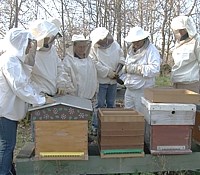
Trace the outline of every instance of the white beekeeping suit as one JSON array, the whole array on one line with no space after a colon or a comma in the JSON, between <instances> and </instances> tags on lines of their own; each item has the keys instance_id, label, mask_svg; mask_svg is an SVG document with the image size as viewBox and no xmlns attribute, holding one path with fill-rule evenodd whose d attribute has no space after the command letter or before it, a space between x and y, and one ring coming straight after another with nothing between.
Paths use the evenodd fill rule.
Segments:
<instances>
[{"instance_id":1,"label":"white beekeeping suit","mask_svg":"<svg viewBox=\"0 0 200 175\"><path fill-rule=\"evenodd\" d=\"M62 89L62 95L68 89L72 88L68 82L70 77L64 73L63 66L62 62L57 53L56 49L54 45L54 41L59 31L58 27L54 24L50 22L43 20L37 20L31 24L29 28L29 29L38 42L37 45L37 50L35 60L35 65L33 69L32 78L31 78L38 88L39 91L54 96L57 92L60 93L60 89Z\"/></svg>"},{"instance_id":2,"label":"white beekeeping suit","mask_svg":"<svg viewBox=\"0 0 200 175\"><path fill-rule=\"evenodd\" d=\"M14 121L18 121L24 117L27 111L28 103L35 105L41 105L45 103L45 97L40 96L33 88L30 83L30 76L32 67L26 64L25 65L26 59L26 53L27 47L33 36L28 31L21 29L11 29L7 34L4 40L5 48L5 53L1 55L0 60L0 117L4 117Z\"/></svg>"},{"instance_id":3,"label":"white beekeeping suit","mask_svg":"<svg viewBox=\"0 0 200 175\"><path fill-rule=\"evenodd\" d=\"M0 39L0 57L5 51L5 44L3 39Z\"/></svg>"},{"instance_id":4,"label":"white beekeeping suit","mask_svg":"<svg viewBox=\"0 0 200 175\"><path fill-rule=\"evenodd\" d=\"M125 60L123 52L120 46L117 42L118 41L114 41L108 30L104 27L99 27L97 28L91 32L90 37L92 41L92 43L91 56L94 61L96 65L97 71L98 80L100 84L114 84L116 83L116 79L113 79L109 77L110 75L108 74L112 74L117 68L119 64L119 63L123 65ZM105 48L103 47L98 47L100 46L96 43L101 40L102 40L107 37L108 37L109 43ZM109 34L109 38L108 36Z\"/></svg>"},{"instance_id":5,"label":"white beekeeping suit","mask_svg":"<svg viewBox=\"0 0 200 175\"><path fill-rule=\"evenodd\" d=\"M174 62L174 64L172 68L171 79L172 77L172 82L177 85L187 85L185 86L180 86L197 92L198 92L199 87L198 86L199 78L199 74L200 52L200 41L199 36L197 33L196 26L191 17L185 16L178 16L173 19L171 23L171 28L172 28L176 38L176 43L172 55ZM187 32L187 38L183 39L182 40L179 31L185 29Z\"/></svg>"},{"instance_id":6,"label":"white beekeeping suit","mask_svg":"<svg viewBox=\"0 0 200 175\"><path fill-rule=\"evenodd\" d=\"M124 83L126 87L125 98L125 108L133 108L142 113L143 111L141 102L141 98L144 94L144 88L153 87L155 84L155 77L159 74L161 61L160 57L159 52L155 46L151 43L150 42L148 38L149 37L149 33L148 31L144 31L141 27L136 26L136 27L131 28L128 34L125 39L126 42L131 43L131 45L128 51L126 59L124 68L124 72L126 73L125 81Z\"/></svg>"},{"instance_id":7,"label":"white beekeeping suit","mask_svg":"<svg viewBox=\"0 0 200 175\"><path fill-rule=\"evenodd\" d=\"M72 38L72 44L69 48L68 50L68 54L66 56L63 61L64 65L65 72L69 73L71 76L71 81L72 81L75 88L75 90L74 95L78 96L82 98L91 99L94 97L95 93L97 90L97 75L95 66L92 60L89 56L90 46L91 48L91 42L82 35L73 35ZM78 53L81 52L80 54Z\"/></svg>"}]
</instances>

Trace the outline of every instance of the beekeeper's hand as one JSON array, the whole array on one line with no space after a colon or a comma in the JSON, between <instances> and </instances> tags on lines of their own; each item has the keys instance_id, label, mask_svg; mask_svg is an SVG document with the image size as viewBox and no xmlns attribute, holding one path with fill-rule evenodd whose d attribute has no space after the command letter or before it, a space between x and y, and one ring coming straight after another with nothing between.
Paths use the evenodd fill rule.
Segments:
<instances>
[{"instance_id":1,"label":"beekeeper's hand","mask_svg":"<svg viewBox=\"0 0 200 175\"><path fill-rule=\"evenodd\" d=\"M47 95L45 95L46 103L46 104L50 104L55 102L55 100L51 97Z\"/></svg>"},{"instance_id":2,"label":"beekeeper's hand","mask_svg":"<svg viewBox=\"0 0 200 175\"><path fill-rule=\"evenodd\" d=\"M107 76L111 79L112 79L116 78L116 74L117 76L116 72L115 72L110 69Z\"/></svg>"},{"instance_id":3,"label":"beekeeper's hand","mask_svg":"<svg viewBox=\"0 0 200 175\"><path fill-rule=\"evenodd\" d=\"M57 94L60 95L65 95L66 93L66 88L62 87L58 87L60 88L57 88Z\"/></svg>"},{"instance_id":4,"label":"beekeeper's hand","mask_svg":"<svg viewBox=\"0 0 200 175\"><path fill-rule=\"evenodd\" d=\"M142 75L142 66L137 64L130 64L125 66L125 71L130 74L135 74Z\"/></svg>"}]
</instances>

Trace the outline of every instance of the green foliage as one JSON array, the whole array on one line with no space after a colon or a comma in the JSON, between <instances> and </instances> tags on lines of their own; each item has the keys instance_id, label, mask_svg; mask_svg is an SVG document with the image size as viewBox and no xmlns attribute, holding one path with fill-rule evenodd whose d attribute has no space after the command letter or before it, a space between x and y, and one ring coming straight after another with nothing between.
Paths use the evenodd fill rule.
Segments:
<instances>
[{"instance_id":1,"label":"green foliage","mask_svg":"<svg viewBox=\"0 0 200 175\"><path fill-rule=\"evenodd\" d=\"M172 86L171 79L170 81L170 76L160 76L156 78L156 86Z\"/></svg>"}]
</instances>

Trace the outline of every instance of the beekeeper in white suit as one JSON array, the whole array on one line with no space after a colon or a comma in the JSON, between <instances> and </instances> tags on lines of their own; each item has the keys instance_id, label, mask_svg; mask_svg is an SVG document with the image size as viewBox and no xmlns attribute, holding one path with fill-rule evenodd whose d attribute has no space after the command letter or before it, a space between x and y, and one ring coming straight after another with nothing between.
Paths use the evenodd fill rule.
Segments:
<instances>
[{"instance_id":1,"label":"beekeeper in white suit","mask_svg":"<svg viewBox=\"0 0 200 175\"><path fill-rule=\"evenodd\" d=\"M16 141L17 127L18 121L24 118L28 108L28 103L35 105L42 105L46 103L51 103L54 101L49 97L40 96L30 83L30 77L34 60L29 61L27 55L33 44L33 38L30 32L22 29L14 28L9 31L6 35L4 39L5 52L0 56L0 174L3 175L11 174L15 174L14 167L12 166L13 152L15 147Z\"/></svg>"},{"instance_id":2,"label":"beekeeper in white suit","mask_svg":"<svg viewBox=\"0 0 200 175\"><path fill-rule=\"evenodd\" d=\"M90 36L92 43L92 45L90 55L92 58L95 64L97 71L97 76L99 84L99 89L97 95L97 99L96 110L98 110L98 108L112 108L116 107L116 102L117 86L118 74L121 69L122 69L125 60L123 51L118 43L113 38L109 32L105 27L97 27L91 32ZM96 129L98 125L97 115L93 115L93 125L94 135L96 135Z\"/></svg>"},{"instance_id":3,"label":"beekeeper in white suit","mask_svg":"<svg viewBox=\"0 0 200 175\"><path fill-rule=\"evenodd\" d=\"M59 31L58 25L56 25L52 22L51 22L44 20L36 20L30 25L29 29L37 41L37 49L35 59L35 64L33 70L31 79L35 84L40 92L53 96L57 94L58 94L62 95L70 92L74 90L72 86L69 82L70 78L64 71L62 62L57 53L54 43L55 40L58 35Z\"/></svg>"},{"instance_id":4,"label":"beekeeper in white suit","mask_svg":"<svg viewBox=\"0 0 200 175\"><path fill-rule=\"evenodd\" d=\"M172 82L174 87L178 89L188 89L193 91L199 93L199 74L200 68L199 70L200 56L200 41L199 36L197 33L196 26L191 17L185 16L178 16L173 19L171 23L171 27L173 30L176 40L175 47L172 54L172 57L174 61L174 64L172 68L171 75Z\"/></svg>"},{"instance_id":5,"label":"beekeeper in white suit","mask_svg":"<svg viewBox=\"0 0 200 175\"><path fill-rule=\"evenodd\" d=\"M63 60L65 73L66 71L70 76L71 74L71 80L75 89L74 95L75 95L82 98L91 99L93 98L97 90L98 85L97 78L97 74L95 66L92 60L89 56L89 54L91 46L91 42L90 40L85 38L83 34L76 35L76 34L72 36L72 45L68 48L68 53L64 59Z\"/></svg>"},{"instance_id":6,"label":"beekeeper in white suit","mask_svg":"<svg viewBox=\"0 0 200 175\"><path fill-rule=\"evenodd\" d=\"M125 60L123 52L118 43L113 38L109 32L105 27L99 27L95 29L91 32L90 36L92 43L91 56L96 65L98 81L99 83L99 91L97 97L97 108L108 107L106 108L111 108L115 107L115 103L117 88L117 81L116 77L118 73L117 69L121 69L123 65Z\"/></svg>"},{"instance_id":7,"label":"beekeeper in white suit","mask_svg":"<svg viewBox=\"0 0 200 175\"><path fill-rule=\"evenodd\" d=\"M126 35L125 41L131 44L128 50L124 68L123 69L124 73L126 73L125 80L124 85L125 83L126 89L124 103L125 104L125 108L133 108L139 112L143 112L141 102L141 98L144 94L144 88L153 87L155 84L155 77L159 74L161 61L159 53L156 47L151 43L150 42L148 38L149 37L149 33L148 31L144 31L141 27L134 27L129 30L127 37Z\"/></svg>"}]
</instances>

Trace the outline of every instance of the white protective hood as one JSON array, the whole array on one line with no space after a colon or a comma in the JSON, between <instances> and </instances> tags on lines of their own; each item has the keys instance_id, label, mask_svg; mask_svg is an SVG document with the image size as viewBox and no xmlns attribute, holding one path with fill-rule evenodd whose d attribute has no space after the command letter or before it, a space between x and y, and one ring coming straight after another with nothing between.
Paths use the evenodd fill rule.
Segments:
<instances>
[{"instance_id":1,"label":"white protective hood","mask_svg":"<svg viewBox=\"0 0 200 175\"><path fill-rule=\"evenodd\" d=\"M4 50L11 56L17 56L23 63L25 59L25 52L28 45L28 39L33 39L33 37L30 32L27 31L27 30L16 28L12 28L14 29L9 30L6 35L4 39Z\"/></svg>"},{"instance_id":2,"label":"white protective hood","mask_svg":"<svg viewBox=\"0 0 200 175\"><path fill-rule=\"evenodd\" d=\"M28 44L28 38L32 38L31 34L27 30L14 28L14 29L9 30L4 39L5 43L5 48L6 52L0 56L0 118L2 116L11 120L18 121L24 117L27 111L28 103L36 105L41 105L45 103L45 97L40 96L33 88L30 83L30 72L31 74L30 66L24 64L25 54L26 49Z\"/></svg>"},{"instance_id":3,"label":"white protective hood","mask_svg":"<svg viewBox=\"0 0 200 175\"><path fill-rule=\"evenodd\" d=\"M44 38L48 37L52 37L57 35L59 32L59 28L52 22L51 22L44 20L38 20L34 21L30 26L29 29L30 31L33 35L37 41L37 48L38 50L43 47L44 42Z\"/></svg>"},{"instance_id":4,"label":"white protective hood","mask_svg":"<svg viewBox=\"0 0 200 175\"><path fill-rule=\"evenodd\" d=\"M171 27L175 35L177 36L178 30L182 29L186 29L190 38L196 37L195 36L197 33L196 26L192 18L193 17L183 16L178 16L174 18L173 18L171 23Z\"/></svg>"}]
</instances>

